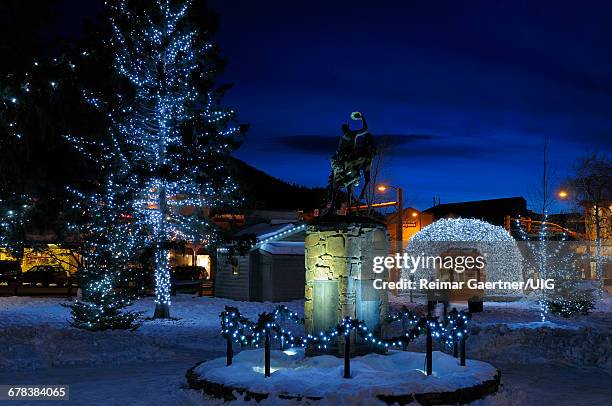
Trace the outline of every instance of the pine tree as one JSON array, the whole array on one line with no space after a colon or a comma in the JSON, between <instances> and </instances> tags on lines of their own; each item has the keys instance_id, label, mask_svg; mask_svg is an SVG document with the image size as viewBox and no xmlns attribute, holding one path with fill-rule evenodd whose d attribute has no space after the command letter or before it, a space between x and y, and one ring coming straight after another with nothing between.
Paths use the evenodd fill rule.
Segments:
<instances>
[{"instance_id":1,"label":"pine tree","mask_svg":"<svg viewBox=\"0 0 612 406\"><path fill-rule=\"evenodd\" d=\"M31 200L26 196L20 196L0 194L0 248L7 250L11 257L21 260L24 254L25 242L25 225L28 214L32 207Z\"/></svg>"},{"instance_id":2,"label":"pine tree","mask_svg":"<svg viewBox=\"0 0 612 406\"><path fill-rule=\"evenodd\" d=\"M119 95L110 114L114 128L112 145L118 150L134 193L130 210L134 223L146 229L149 247L154 251L156 294L155 317L169 317L170 291L169 246L176 241L196 241L206 246L214 245L218 238L214 225L204 214L202 210L236 205L236 185L229 176L226 161L228 154L236 148L245 128L235 124L235 111L219 106L219 100L226 88L214 88L214 80L222 68L222 63L211 37L215 29L214 16L202 4L184 0L159 0L152 2L119 0L111 3L112 46L115 58L115 66L118 73L129 80L133 90L131 94Z\"/></svg>"},{"instance_id":3,"label":"pine tree","mask_svg":"<svg viewBox=\"0 0 612 406\"><path fill-rule=\"evenodd\" d=\"M142 247L142 240L128 213L130 206L121 183L115 181L115 177L111 175L101 193L78 194L78 203L74 208L80 212L81 224L70 224L75 234L81 237L82 268L78 272L80 286L82 290L82 296L71 305L72 326L93 331L111 329L134 329L139 326L141 313L123 310L134 303L143 292L130 267L133 254ZM135 282L135 287L130 289L129 282Z\"/></svg>"},{"instance_id":4,"label":"pine tree","mask_svg":"<svg viewBox=\"0 0 612 406\"><path fill-rule=\"evenodd\" d=\"M78 186L94 183L97 179L97 173L87 166L84 158L71 148L64 138L65 133L93 133L96 129L104 128L104 122L83 99L75 71L75 65L72 58L64 55L53 58L34 58L26 65L22 55L18 70L0 76L0 247L7 248L15 259L23 257L24 247L33 241L26 241L26 235L51 230L62 240L61 214L66 208L65 204L68 196L66 189L67 185Z\"/></svg>"}]
</instances>

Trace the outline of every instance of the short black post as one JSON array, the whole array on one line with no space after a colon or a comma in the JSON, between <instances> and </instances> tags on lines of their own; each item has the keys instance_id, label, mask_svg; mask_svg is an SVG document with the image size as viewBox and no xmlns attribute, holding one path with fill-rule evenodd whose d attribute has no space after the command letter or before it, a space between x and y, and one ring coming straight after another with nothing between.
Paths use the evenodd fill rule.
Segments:
<instances>
[{"instance_id":1,"label":"short black post","mask_svg":"<svg viewBox=\"0 0 612 406\"><path fill-rule=\"evenodd\" d=\"M271 373L270 372L270 335L269 331L267 331L265 337L265 377L270 377Z\"/></svg>"},{"instance_id":2,"label":"short black post","mask_svg":"<svg viewBox=\"0 0 612 406\"><path fill-rule=\"evenodd\" d=\"M344 378L349 379L347 378L351 378L350 365L350 332L347 334L345 334L344 353Z\"/></svg>"},{"instance_id":3,"label":"short black post","mask_svg":"<svg viewBox=\"0 0 612 406\"><path fill-rule=\"evenodd\" d=\"M232 365L233 357L233 350L231 337L228 333L227 341L226 352L226 366L228 366Z\"/></svg>"},{"instance_id":4,"label":"short black post","mask_svg":"<svg viewBox=\"0 0 612 406\"><path fill-rule=\"evenodd\" d=\"M435 304L435 302L431 300L428 300L427 305L427 315L428 317L432 317Z\"/></svg>"},{"instance_id":5,"label":"short black post","mask_svg":"<svg viewBox=\"0 0 612 406\"><path fill-rule=\"evenodd\" d=\"M448 301L444 301L443 304L443 313L445 319L448 315L448 309L449 303Z\"/></svg>"},{"instance_id":6,"label":"short black post","mask_svg":"<svg viewBox=\"0 0 612 406\"><path fill-rule=\"evenodd\" d=\"M466 366L466 362L465 345L466 338L465 337L461 337L460 344L460 365L462 366Z\"/></svg>"},{"instance_id":7,"label":"short black post","mask_svg":"<svg viewBox=\"0 0 612 406\"><path fill-rule=\"evenodd\" d=\"M432 374L432 362L433 344L432 333L430 324L430 319L428 319L427 322L427 331L426 352L427 350L426 357L426 373L428 376Z\"/></svg>"},{"instance_id":8,"label":"short black post","mask_svg":"<svg viewBox=\"0 0 612 406\"><path fill-rule=\"evenodd\" d=\"M402 317L402 334L405 338L405 335L408 331L408 324L409 324L406 316L404 314ZM402 351L407 351L407 345L406 341L402 341Z\"/></svg>"},{"instance_id":9,"label":"short black post","mask_svg":"<svg viewBox=\"0 0 612 406\"><path fill-rule=\"evenodd\" d=\"M457 340L456 338L453 344L453 355L456 359L458 356L458 345Z\"/></svg>"}]
</instances>

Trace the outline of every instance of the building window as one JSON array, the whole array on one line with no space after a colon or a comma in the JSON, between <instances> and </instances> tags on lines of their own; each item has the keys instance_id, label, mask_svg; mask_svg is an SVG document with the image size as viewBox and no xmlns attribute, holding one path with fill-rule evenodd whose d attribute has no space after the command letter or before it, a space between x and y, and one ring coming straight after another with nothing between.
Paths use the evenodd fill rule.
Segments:
<instances>
[{"instance_id":1,"label":"building window","mask_svg":"<svg viewBox=\"0 0 612 406\"><path fill-rule=\"evenodd\" d=\"M207 255L199 254L197 255L196 256L196 264L194 265L199 266L205 268L206 272L205 278L210 280L211 274L211 264L210 255Z\"/></svg>"}]
</instances>

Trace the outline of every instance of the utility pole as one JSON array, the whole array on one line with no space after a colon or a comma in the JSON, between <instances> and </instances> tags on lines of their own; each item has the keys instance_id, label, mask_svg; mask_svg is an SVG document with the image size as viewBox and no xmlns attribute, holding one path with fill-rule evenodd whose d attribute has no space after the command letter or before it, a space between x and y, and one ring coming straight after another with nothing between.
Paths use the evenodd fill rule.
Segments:
<instances>
[{"instance_id":1,"label":"utility pole","mask_svg":"<svg viewBox=\"0 0 612 406\"><path fill-rule=\"evenodd\" d=\"M403 236L403 191L401 187L397 187L396 192L397 190L397 211L398 215L397 228L396 235L397 233L397 253L401 253L402 248Z\"/></svg>"}]
</instances>

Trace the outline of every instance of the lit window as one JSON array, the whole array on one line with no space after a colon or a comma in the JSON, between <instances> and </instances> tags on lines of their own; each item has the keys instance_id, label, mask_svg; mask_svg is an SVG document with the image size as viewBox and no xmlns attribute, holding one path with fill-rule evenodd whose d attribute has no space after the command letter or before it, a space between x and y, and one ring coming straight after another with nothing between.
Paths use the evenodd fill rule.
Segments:
<instances>
[{"instance_id":1,"label":"lit window","mask_svg":"<svg viewBox=\"0 0 612 406\"><path fill-rule=\"evenodd\" d=\"M232 275L239 275L239 262L237 256L234 255L230 257L230 263L232 271Z\"/></svg>"}]
</instances>

